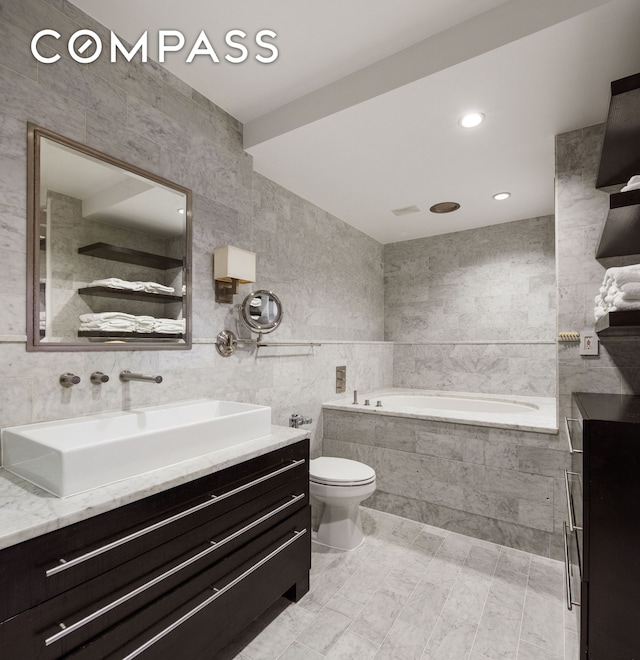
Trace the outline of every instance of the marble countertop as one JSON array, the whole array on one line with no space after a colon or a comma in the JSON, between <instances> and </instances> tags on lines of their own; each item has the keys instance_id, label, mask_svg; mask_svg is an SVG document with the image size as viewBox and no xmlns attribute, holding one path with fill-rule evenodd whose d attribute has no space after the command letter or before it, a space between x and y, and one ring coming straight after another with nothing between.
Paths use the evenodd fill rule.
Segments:
<instances>
[{"instance_id":1,"label":"marble countertop","mask_svg":"<svg viewBox=\"0 0 640 660\"><path fill-rule=\"evenodd\" d=\"M550 397L537 397L531 396L486 394L439 390L419 390L400 388L388 388L358 394L358 404L353 405L351 395L322 404L322 408L362 413L403 417L461 424L499 428L549 434L558 434L556 398ZM392 405L393 397L401 395L459 399L472 399L479 402L520 404L531 409L514 412L496 412L477 410L463 410L447 409L445 403L440 407L429 408L427 404L421 406ZM378 399L383 399L389 397L382 408L378 408L374 405ZM365 399L369 399L371 403L368 407L364 405Z\"/></svg>"},{"instance_id":2,"label":"marble countertop","mask_svg":"<svg viewBox=\"0 0 640 660\"><path fill-rule=\"evenodd\" d=\"M271 435L185 461L66 498L59 498L0 468L0 549L4 548L89 518L193 480L289 445L306 437L309 433L304 430L273 426Z\"/></svg>"}]
</instances>

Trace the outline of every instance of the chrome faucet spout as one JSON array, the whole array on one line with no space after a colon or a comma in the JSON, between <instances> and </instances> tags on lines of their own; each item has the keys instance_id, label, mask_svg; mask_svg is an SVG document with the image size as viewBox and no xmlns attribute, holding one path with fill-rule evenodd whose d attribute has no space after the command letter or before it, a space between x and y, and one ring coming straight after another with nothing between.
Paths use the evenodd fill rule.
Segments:
<instances>
[{"instance_id":1,"label":"chrome faucet spout","mask_svg":"<svg viewBox=\"0 0 640 660\"><path fill-rule=\"evenodd\" d=\"M162 383L163 379L162 376L157 375L157 376L145 374L138 373L134 373L128 370L123 370L120 374L120 380L124 382L136 381Z\"/></svg>"}]
</instances>

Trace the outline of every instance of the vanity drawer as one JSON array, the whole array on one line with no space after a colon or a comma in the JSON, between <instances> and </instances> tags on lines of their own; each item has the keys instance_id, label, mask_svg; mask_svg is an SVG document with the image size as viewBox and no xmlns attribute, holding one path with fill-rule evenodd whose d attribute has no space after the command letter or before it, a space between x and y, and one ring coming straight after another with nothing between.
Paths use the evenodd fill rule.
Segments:
<instances>
[{"instance_id":1,"label":"vanity drawer","mask_svg":"<svg viewBox=\"0 0 640 660\"><path fill-rule=\"evenodd\" d=\"M269 535L273 527L293 524L286 521L297 514L296 523L303 524L308 511L308 500L303 490L294 497L288 494L290 487L282 486L278 499L257 513L247 517L248 506L240 507L225 517L226 527L221 529L220 521L214 521L173 542L171 548L163 546L151 552L23 613L0 625L0 656L15 657L17 653L46 660L60 657L60 653L76 647L147 606L187 581L221 563L226 565L230 562L229 557L245 546L253 547L261 535ZM165 559L170 550L173 557L169 562ZM153 562L158 563L158 567L150 571Z\"/></svg>"},{"instance_id":2,"label":"vanity drawer","mask_svg":"<svg viewBox=\"0 0 640 660\"><path fill-rule=\"evenodd\" d=\"M62 640L58 653L77 660L121 660L128 658L199 660L206 657L211 657L234 637L238 630L249 623L280 596L294 587L297 581L307 581L310 564L310 535L308 510L302 510L282 522L267 532L152 602L148 606L138 609L125 619L80 644L70 636ZM36 658L61 657L37 655Z\"/></svg>"},{"instance_id":3,"label":"vanity drawer","mask_svg":"<svg viewBox=\"0 0 640 660\"><path fill-rule=\"evenodd\" d=\"M91 580L148 553L153 561L143 558L148 571L172 558L174 541L213 521L221 520L223 527L233 511L242 506L241 516L248 517L261 511L267 503L281 498L282 488L297 488L296 494L304 493L308 498L308 441L303 441L109 512L0 551L0 590L3 594L0 604L0 620L4 620ZM164 545L166 554L158 551Z\"/></svg>"}]
</instances>

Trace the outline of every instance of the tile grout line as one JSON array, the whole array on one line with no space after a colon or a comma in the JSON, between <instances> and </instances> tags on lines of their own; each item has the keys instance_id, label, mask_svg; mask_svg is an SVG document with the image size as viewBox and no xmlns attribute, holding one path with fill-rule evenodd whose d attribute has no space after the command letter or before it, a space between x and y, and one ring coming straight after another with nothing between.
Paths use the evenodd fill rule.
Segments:
<instances>
[{"instance_id":1,"label":"tile grout line","mask_svg":"<svg viewBox=\"0 0 640 660\"><path fill-rule=\"evenodd\" d=\"M531 559L529 559L529 564L527 576L527 584L525 588L524 600L520 625L518 636L518 642L516 654L516 659L519 654L522 632L523 625L527 599L527 595L529 590L529 586L531 569Z\"/></svg>"}]
</instances>

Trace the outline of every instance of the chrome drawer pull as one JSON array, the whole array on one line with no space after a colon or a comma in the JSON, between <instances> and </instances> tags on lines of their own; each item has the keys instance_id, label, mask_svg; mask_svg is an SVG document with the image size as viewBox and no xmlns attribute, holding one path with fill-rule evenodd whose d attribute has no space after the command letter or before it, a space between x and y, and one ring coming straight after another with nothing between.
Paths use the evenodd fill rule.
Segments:
<instances>
[{"instance_id":1,"label":"chrome drawer pull","mask_svg":"<svg viewBox=\"0 0 640 660\"><path fill-rule=\"evenodd\" d=\"M569 475L576 476L581 476L577 473L573 472L569 472L566 470L564 470L565 476L565 480L567 503L568 510L569 528L571 532L577 531L581 531L584 529L580 526L576 525L573 515L572 498L570 493L569 480Z\"/></svg>"},{"instance_id":2,"label":"chrome drawer pull","mask_svg":"<svg viewBox=\"0 0 640 660\"><path fill-rule=\"evenodd\" d=\"M61 630L45 640L45 647L50 645L81 628L87 624L121 605L199 560L215 551L221 546L240 536L265 521L291 506L305 497L304 493L293 496L290 500L218 542L211 541L211 546L193 556L146 583L88 615L82 619L71 625L59 624Z\"/></svg>"},{"instance_id":3,"label":"chrome drawer pull","mask_svg":"<svg viewBox=\"0 0 640 660\"><path fill-rule=\"evenodd\" d=\"M71 560L59 559L60 563L46 571L46 577L50 577L136 539L210 506L220 501L265 481L305 463L305 459L299 459L275 471L219 496L212 495L209 500L126 536L112 542Z\"/></svg>"},{"instance_id":4,"label":"chrome drawer pull","mask_svg":"<svg viewBox=\"0 0 640 660\"><path fill-rule=\"evenodd\" d=\"M564 542L565 564L565 577L566 601L568 610L572 610L574 605L580 607L581 603L573 600L572 595L570 573L571 573L570 568L569 554L567 536L567 525L563 521L563 536Z\"/></svg>"},{"instance_id":5,"label":"chrome drawer pull","mask_svg":"<svg viewBox=\"0 0 640 660\"><path fill-rule=\"evenodd\" d=\"M229 590L262 566L306 533L306 529L293 532L294 536L281 545L242 574L220 589L214 589L214 594L188 612L166 628L146 642L124 658L122 660L131 660L141 654L164 637L169 634L209 605Z\"/></svg>"},{"instance_id":6,"label":"chrome drawer pull","mask_svg":"<svg viewBox=\"0 0 640 660\"><path fill-rule=\"evenodd\" d=\"M567 440L569 445L569 450L571 454L577 453L582 455L583 450L574 448L572 442L571 430L570 429L569 422L579 422L580 420L575 418L571 418L565 417L565 424L567 436Z\"/></svg>"}]
</instances>

